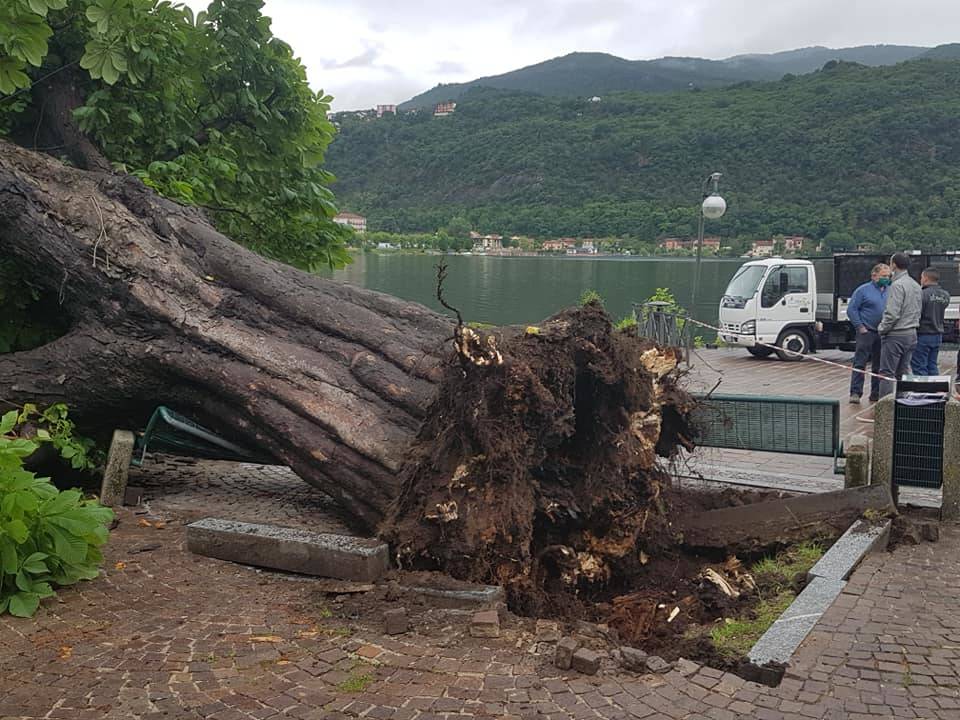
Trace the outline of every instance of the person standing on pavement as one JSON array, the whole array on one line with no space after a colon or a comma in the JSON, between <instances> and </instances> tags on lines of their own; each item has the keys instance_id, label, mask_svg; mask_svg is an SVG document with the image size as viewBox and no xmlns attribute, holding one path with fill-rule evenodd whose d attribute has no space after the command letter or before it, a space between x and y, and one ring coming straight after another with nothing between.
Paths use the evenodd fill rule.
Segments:
<instances>
[{"instance_id":1,"label":"person standing on pavement","mask_svg":"<svg viewBox=\"0 0 960 720\"><path fill-rule=\"evenodd\" d=\"M881 397L894 392L894 382L910 370L912 356L917 344L917 330L919 326L922 307L922 291L920 286L909 274L909 257L903 253L897 253L891 257L892 281L887 293L887 299L882 319L878 328L881 339L881 356L880 373L890 380L883 380L881 384Z\"/></svg>"},{"instance_id":2,"label":"person standing on pavement","mask_svg":"<svg viewBox=\"0 0 960 720\"><path fill-rule=\"evenodd\" d=\"M879 398L880 380L876 375L879 371L881 356L881 342L878 330L886 304L891 272L888 265L881 263L874 266L871 272L871 281L860 285L851 296L847 308L847 317L854 327L856 334L856 345L850 384L850 403L860 404L864 385L864 375L861 371L865 369L869 359L872 370L870 400L875 402Z\"/></svg>"},{"instance_id":3,"label":"person standing on pavement","mask_svg":"<svg viewBox=\"0 0 960 720\"><path fill-rule=\"evenodd\" d=\"M939 271L931 266L921 273L922 305L917 344L911 363L913 375L932 376L939 374L938 356L942 340L945 312L950 302L950 294L939 285Z\"/></svg>"}]
</instances>

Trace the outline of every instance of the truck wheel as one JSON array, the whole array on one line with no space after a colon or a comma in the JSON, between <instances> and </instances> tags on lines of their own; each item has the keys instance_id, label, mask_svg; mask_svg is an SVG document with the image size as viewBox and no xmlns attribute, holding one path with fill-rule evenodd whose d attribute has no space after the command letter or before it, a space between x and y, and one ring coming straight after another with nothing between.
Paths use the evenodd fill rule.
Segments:
<instances>
[{"instance_id":1,"label":"truck wheel","mask_svg":"<svg viewBox=\"0 0 960 720\"><path fill-rule=\"evenodd\" d=\"M787 329L781 333L776 343L778 347L783 349L776 351L779 358L784 361L797 361L802 359L810 350L810 341L809 337L805 331L801 329Z\"/></svg>"},{"instance_id":2,"label":"truck wheel","mask_svg":"<svg viewBox=\"0 0 960 720\"><path fill-rule=\"evenodd\" d=\"M755 357L762 358L767 357L775 351L771 348L762 346L755 346L753 347L748 347L747 350L749 353Z\"/></svg>"}]
</instances>

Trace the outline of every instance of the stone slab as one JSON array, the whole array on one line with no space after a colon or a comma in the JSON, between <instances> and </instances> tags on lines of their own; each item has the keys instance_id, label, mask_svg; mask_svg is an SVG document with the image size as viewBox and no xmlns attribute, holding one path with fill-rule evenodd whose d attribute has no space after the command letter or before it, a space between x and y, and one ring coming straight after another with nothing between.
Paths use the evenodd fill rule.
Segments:
<instances>
[{"instance_id":1,"label":"stone slab","mask_svg":"<svg viewBox=\"0 0 960 720\"><path fill-rule=\"evenodd\" d=\"M945 407L942 483L941 519L948 521L960 520L960 403L954 398L950 398Z\"/></svg>"},{"instance_id":2,"label":"stone slab","mask_svg":"<svg viewBox=\"0 0 960 720\"><path fill-rule=\"evenodd\" d=\"M870 484L870 441L865 435L855 434L848 439L845 445L844 488L858 487Z\"/></svg>"},{"instance_id":3,"label":"stone slab","mask_svg":"<svg viewBox=\"0 0 960 720\"><path fill-rule=\"evenodd\" d=\"M447 589L419 586L404 585L398 586L402 591L459 603L483 605L494 603L504 599L504 592L502 586L478 585L472 588Z\"/></svg>"},{"instance_id":4,"label":"stone slab","mask_svg":"<svg viewBox=\"0 0 960 720\"><path fill-rule=\"evenodd\" d=\"M846 585L846 581L820 577L815 577L773 625L769 628L748 653L748 659L756 666L761 667L771 664L786 665L792 655L840 593Z\"/></svg>"},{"instance_id":5,"label":"stone slab","mask_svg":"<svg viewBox=\"0 0 960 720\"><path fill-rule=\"evenodd\" d=\"M102 505L110 507L118 507L123 504L127 486L129 470L134 451L135 439L133 432L119 429L114 431L109 449L101 486L100 501Z\"/></svg>"},{"instance_id":6,"label":"stone slab","mask_svg":"<svg viewBox=\"0 0 960 720\"><path fill-rule=\"evenodd\" d=\"M865 556L873 551L887 548L892 521L888 519L880 523L873 523L862 519L853 523L843 535L833 544L808 573L808 578L820 577L837 580L847 580Z\"/></svg>"},{"instance_id":7,"label":"stone slab","mask_svg":"<svg viewBox=\"0 0 960 720\"><path fill-rule=\"evenodd\" d=\"M244 564L310 575L362 582L374 582L389 568L389 546L375 539L353 537L329 533L317 533L306 530L210 518L206 518L187 526L187 545L189 550L197 554Z\"/></svg>"},{"instance_id":8,"label":"stone slab","mask_svg":"<svg viewBox=\"0 0 960 720\"><path fill-rule=\"evenodd\" d=\"M871 464L871 483L877 485L883 485L891 488L893 457L893 447L894 395L887 395L879 400L874 406L873 441Z\"/></svg>"}]
</instances>

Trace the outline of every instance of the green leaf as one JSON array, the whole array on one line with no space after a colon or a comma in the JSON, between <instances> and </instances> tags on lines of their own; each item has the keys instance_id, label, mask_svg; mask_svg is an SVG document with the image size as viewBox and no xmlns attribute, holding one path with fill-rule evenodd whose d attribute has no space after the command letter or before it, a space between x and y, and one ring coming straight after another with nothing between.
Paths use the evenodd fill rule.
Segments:
<instances>
[{"instance_id":1,"label":"green leaf","mask_svg":"<svg viewBox=\"0 0 960 720\"><path fill-rule=\"evenodd\" d=\"M27 527L22 520L16 519L11 519L3 525L3 529L8 533L15 543L20 544L24 543L30 535Z\"/></svg>"},{"instance_id":2,"label":"green leaf","mask_svg":"<svg viewBox=\"0 0 960 720\"><path fill-rule=\"evenodd\" d=\"M18 413L15 409L0 416L0 435L5 435L11 432L17 423L18 417Z\"/></svg>"},{"instance_id":3,"label":"green leaf","mask_svg":"<svg viewBox=\"0 0 960 720\"><path fill-rule=\"evenodd\" d=\"M115 84L119 79L121 73L127 70L128 65L124 51L116 40L107 41L100 39L95 39L88 42L85 47L85 52L81 59L81 67L88 70L93 79L101 79L109 85Z\"/></svg>"},{"instance_id":4,"label":"green leaf","mask_svg":"<svg viewBox=\"0 0 960 720\"><path fill-rule=\"evenodd\" d=\"M34 553L24 560L22 567L23 570L32 574L42 574L48 571L47 565L44 561L49 557L46 553Z\"/></svg>"},{"instance_id":5,"label":"green leaf","mask_svg":"<svg viewBox=\"0 0 960 720\"><path fill-rule=\"evenodd\" d=\"M9 603L9 611L12 615L25 618L30 617L36 612L39 606L39 597L36 593L23 592L19 592L11 596Z\"/></svg>"},{"instance_id":6,"label":"green leaf","mask_svg":"<svg viewBox=\"0 0 960 720\"><path fill-rule=\"evenodd\" d=\"M36 67L40 67L48 49L47 42L54 32L39 15L22 13L6 18L5 36L3 43L8 54L13 57L27 62Z\"/></svg>"},{"instance_id":7,"label":"green leaf","mask_svg":"<svg viewBox=\"0 0 960 720\"><path fill-rule=\"evenodd\" d=\"M76 490L68 490L59 493L54 497L43 504L40 511L42 515L46 516L55 515L66 511L71 508L76 506L82 496L80 492Z\"/></svg>"},{"instance_id":8,"label":"green leaf","mask_svg":"<svg viewBox=\"0 0 960 720\"><path fill-rule=\"evenodd\" d=\"M10 540L4 537L0 537L0 571L2 574L15 575L17 571L18 560L16 547Z\"/></svg>"},{"instance_id":9,"label":"green leaf","mask_svg":"<svg viewBox=\"0 0 960 720\"><path fill-rule=\"evenodd\" d=\"M34 12L45 17L49 9L64 9L67 5L67 0L27 0L29 7Z\"/></svg>"},{"instance_id":10,"label":"green leaf","mask_svg":"<svg viewBox=\"0 0 960 720\"><path fill-rule=\"evenodd\" d=\"M62 558L65 562L76 565L83 564L87 551L87 544L83 539L56 527L49 527L48 531L53 539L56 554Z\"/></svg>"}]
</instances>

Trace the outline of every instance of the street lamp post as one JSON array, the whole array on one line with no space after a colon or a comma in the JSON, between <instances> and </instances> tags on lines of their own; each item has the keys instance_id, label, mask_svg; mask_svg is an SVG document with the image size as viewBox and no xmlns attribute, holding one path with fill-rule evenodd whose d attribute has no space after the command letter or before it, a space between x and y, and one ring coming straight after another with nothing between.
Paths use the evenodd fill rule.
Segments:
<instances>
[{"instance_id":1,"label":"street lamp post","mask_svg":"<svg viewBox=\"0 0 960 720\"><path fill-rule=\"evenodd\" d=\"M726 210L726 202L718 193L718 185L722 173L714 172L705 179L702 184L702 202L700 207L696 253L695 272L690 311L691 317L696 311L697 296L700 280L701 261L705 219L717 219L723 216ZM712 191L708 192L708 184L713 183Z\"/></svg>"}]
</instances>

